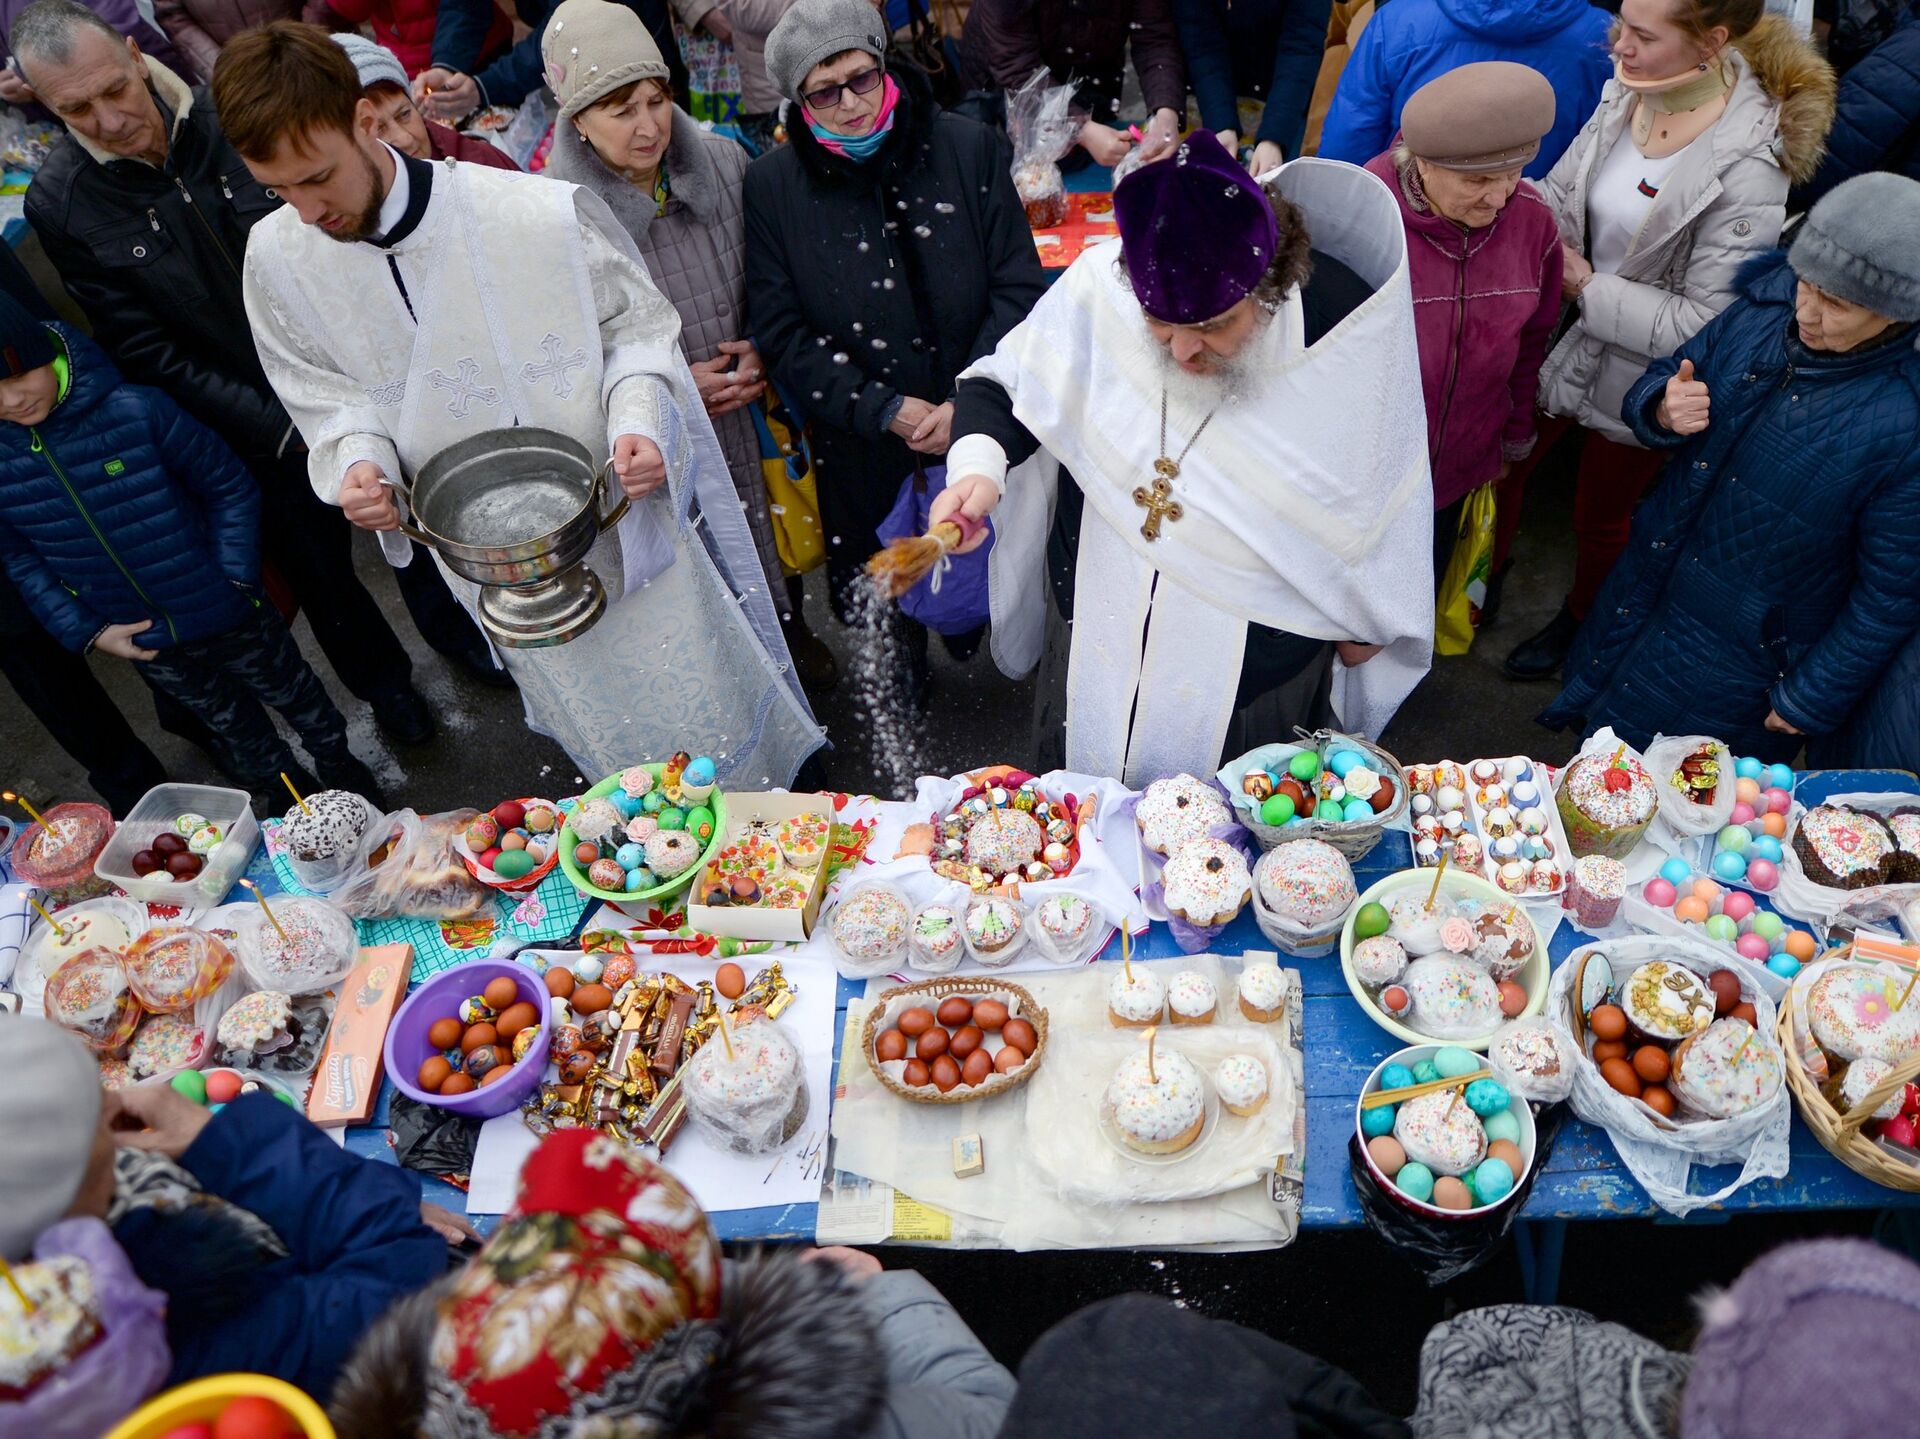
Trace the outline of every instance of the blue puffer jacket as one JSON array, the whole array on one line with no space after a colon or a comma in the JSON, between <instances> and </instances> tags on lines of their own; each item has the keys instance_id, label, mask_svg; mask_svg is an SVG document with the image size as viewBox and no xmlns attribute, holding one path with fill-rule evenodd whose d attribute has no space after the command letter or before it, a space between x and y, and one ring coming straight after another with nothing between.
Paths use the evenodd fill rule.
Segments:
<instances>
[{"instance_id":1,"label":"blue puffer jacket","mask_svg":"<svg viewBox=\"0 0 1920 1439\"><path fill-rule=\"evenodd\" d=\"M1318 155L1361 165L1388 148L1398 130L1402 108L1413 93L1429 81L1464 64L1502 59L1531 66L1551 80L1557 99L1555 120L1526 176L1544 178L1595 109L1612 70L1607 47L1609 14L1583 0L1394 0L1380 7L1364 30L1343 71L1325 122Z\"/></svg>"},{"instance_id":2,"label":"blue puffer jacket","mask_svg":"<svg viewBox=\"0 0 1920 1439\"><path fill-rule=\"evenodd\" d=\"M105 625L151 620L153 628L132 637L141 648L157 650L221 633L244 621L259 603L259 488L227 445L158 390L127 383L92 341L60 323L48 324L69 357L71 379L66 396L37 428L0 421L0 560L40 623L67 648L82 652Z\"/></svg>"},{"instance_id":3,"label":"blue puffer jacket","mask_svg":"<svg viewBox=\"0 0 1920 1439\"><path fill-rule=\"evenodd\" d=\"M1809 745L1809 760L1815 768L1899 769L1920 773L1920 631L1918 629L1842 729Z\"/></svg>"},{"instance_id":4,"label":"blue puffer jacket","mask_svg":"<svg viewBox=\"0 0 1920 1439\"><path fill-rule=\"evenodd\" d=\"M1796 278L1782 257L1762 257L1740 288L1740 297L1670 358L1656 362L1624 398L1623 417L1643 444L1675 451L1657 488L1636 513L1627 550L1609 576L1568 657L1565 688L1540 719L1551 725L1611 725L1628 742L1642 746L1656 733L1718 735L1738 753L1790 760L1802 741L1763 729L1770 707L1809 736L1838 730L1920 623L1920 358L1912 331L1849 353L1809 350L1790 334ZM1652 415L1683 358L1709 386L1713 406L1709 429L1686 440L1656 426Z\"/></svg>"},{"instance_id":5,"label":"blue puffer jacket","mask_svg":"<svg viewBox=\"0 0 1920 1439\"><path fill-rule=\"evenodd\" d=\"M1835 117L1827 139L1827 151L1812 179L1790 192L1789 210L1803 211L1841 182L1859 174L1886 168L1920 180L1920 144L1907 138L1920 122L1920 10L1915 10L1884 40L1841 78L1837 94Z\"/></svg>"}]
</instances>

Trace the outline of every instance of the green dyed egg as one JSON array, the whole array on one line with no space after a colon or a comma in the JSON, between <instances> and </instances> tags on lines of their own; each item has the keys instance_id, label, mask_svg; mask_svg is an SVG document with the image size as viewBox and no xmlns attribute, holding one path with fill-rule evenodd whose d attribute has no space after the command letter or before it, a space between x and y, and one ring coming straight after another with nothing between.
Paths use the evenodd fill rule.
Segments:
<instances>
[{"instance_id":1,"label":"green dyed egg","mask_svg":"<svg viewBox=\"0 0 1920 1439\"><path fill-rule=\"evenodd\" d=\"M664 831L682 831L688 828L688 816L686 810L670 806L661 809L657 814L658 828Z\"/></svg>"},{"instance_id":2,"label":"green dyed egg","mask_svg":"<svg viewBox=\"0 0 1920 1439\"><path fill-rule=\"evenodd\" d=\"M1277 793L1268 796L1260 805L1260 819L1262 823L1276 827L1287 823L1295 817L1296 810L1294 802L1289 796Z\"/></svg>"},{"instance_id":3,"label":"green dyed egg","mask_svg":"<svg viewBox=\"0 0 1920 1439\"><path fill-rule=\"evenodd\" d=\"M1489 1142L1504 1139L1517 1145L1520 1140L1520 1128L1518 1120L1510 1109L1486 1116L1483 1121L1483 1127Z\"/></svg>"},{"instance_id":4,"label":"green dyed egg","mask_svg":"<svg viewBox=\"0 0 1920 1439\"><path fill-rule=\"evenodd\" d=\"M1431 1060L1422 1060L1413 1067L1413 1075L1416 1083L1429 1083L1441 1078L1439 1072Z\"/></svg>"},{"instance_id":5,"label":"green dyed egg","mask_svg":"<svg viewBox=\"0 0 1920 1439\"><path fill-rule=\"evenodd\" d=\"M1354 932L1356 940L1371 938L1386 933L1392 922L1384 906L1376 902L1369 902L1361 906L1355 917Z\"/></svg>"},{"instance_id":6,"label":"green dyed egg","mask_svg":"<svg viewBox=\"0 0 1920 1439\"><path fill-rule=\"evenodd\" d=\"M1339 802L1330 800L1320 800L1315 809L1315 817L1320 820L1341 821L1345 818L1343 805Z\"/></svg>"},{"instance_id":7,"label":"green dyed egg","mask_svg":"<svg viewBox=\"0 0 1920 1439\"><path fill-rule=\"evenodd\" d=\"M199 1105L205 1105L207 1098L207 1090L204 1076L199 1070L187 1069L175 1074L169 1081L170 1087L178 1093Z\"/></svg>"},{"instance_id":8,"label":"green dyed egg","mask_svg":"<svg viewBox=\"0 0 1920 1439\"><path fill-rule=\"evenodd\" d=\"M1411 1198L1422 1203L1431 1201L1434 1185L1434 1175L1428 1167L1416 1161L1409 1161L1397 1174L1394 1181L1397 1187Z\"/></svg>"},{"instance_id":9,"label":"green dyed egg","mask_svg":"<svg viewBox=\"0 0 1920 1439\"><path fill-rule=\"evenodd\" d=\"M716 821L712 810L703 804L688 810L685 816L685 829L703 844L712 838Z\"/></svg>"},{"instance_id":10,"label":"green dyed egg","mask_svg":"<svg viewBox=\"0 0 1920 1439\"><path fill-rule=\"evenodd\" d=\"M1433 1062L1441 1077L1452 1078L1474 1073L1482 1067L1475 1054L1456 1046L1448 1046L1440 1049L1433 1054Z\"/></svg>"},{"instance_id":11,"label":"green dyed egg","mask_svg":"<svg viewBox=\"0 0 1920 1439\"><path fill-rule=\"evenodd\" d=\"M1288 772L1296 779L1304 783L1309 783L1319 776L1321 769L1317 754L1311 751L1302 751L1292 756L1288 763Z\"/></svg>"},{"instance_id":12,"label":"green dyed egg","mask_svg":"<svg viewBox=\"0 0 1920 1439\"><path fill-rule=\"evenodd\" d=\"M535 856L526 850L503 850L494 861L493 872L499 877L506 880L515 880L525 877L537 866Z\"/></svg>"}]
</instances>

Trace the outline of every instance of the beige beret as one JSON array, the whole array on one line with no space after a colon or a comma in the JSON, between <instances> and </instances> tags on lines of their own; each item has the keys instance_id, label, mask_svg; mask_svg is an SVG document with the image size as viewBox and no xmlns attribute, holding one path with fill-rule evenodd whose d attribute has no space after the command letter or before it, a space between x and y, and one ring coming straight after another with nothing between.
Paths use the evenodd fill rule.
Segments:
<instances>
[{"instance_id":1,"label":"beige beret","mask_svg":"<svg viewBox=\"0 0 1920 1439\"><path fill-rule=\"evenodd\" d=\"M1466 64L1425 84L1408 99L1401 116L1402 138L1414 156L1444 168L1477 172L1505 170L1524 165L1537 155L1541 139L1555 122L1555 93L1546 77L1528 66L1504 60Z\"/></svg>"}]
</instances>

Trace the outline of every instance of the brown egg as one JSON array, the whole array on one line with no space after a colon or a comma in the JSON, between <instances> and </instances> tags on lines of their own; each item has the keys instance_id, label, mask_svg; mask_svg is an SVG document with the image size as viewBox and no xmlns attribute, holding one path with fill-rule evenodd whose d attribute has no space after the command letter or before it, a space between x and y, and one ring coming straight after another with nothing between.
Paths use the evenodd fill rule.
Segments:
<instances>
[{"instance_id":1,"label":"brown egg","mask_svg":"<svg viewBox=\"0 0 1920 1439\"><path fill-rule=\"evenodd\" d=\"M443 1055L435 1054L422 1063L416 1075L416 1088L431 1093L438 1092L442 1084L452 1072L452 1067Z\"/></svg>"},{"instance_id":2,"label":"brown egg","mask_svg":"<svg viewBox=\"0 0 1920 1439\"><path fill-rule=\"evenodd\" d=\"M1603 1041L1620 1040L1626 1035L1627 1017L1619 1006L1604 1004L1595 1007L1588 1016L1588 1023L1596 1038Z\"/></svg>"},{"instance_id":3,"label":"brown egg","mask_svg":"<svg viewBox=\"0 0 1920 1439\"><path fill-rule=\"evenodd\" d=\"M456 1047L460 1042L464 1029L458 1018L448 1017L435 1021L430 1027L428 1033L428 1042L434 1049L442 1051Z\"/></svg>"},{"instance_id":4,"label":"brown egg","mask_svg":"<svg viewBox=\"0 0 1920 1439\"><path fill-rule=\"evenodd\" d=\"M737 999L744 992L746 985L746 977L744 971L740 965L728 962L719 966L715 974L715 988L721 996L730 999Z\"/></svg>"},{"instance_id":5,"label":"brown egg","mask_svg":"<svg viewBox=\"0 0 1920 1439\"><path fill-rule=\"evenodd\" d=\"M993 1063L995 1071L1002 1074L1011 1073L1026 1062L1027 1056L1017 1048L1007 1044L994 1054Z\"/></svg>"},{"instance_id":6,"label":"brown egg","mask_svg":"<svg viewBox=\"0 0 1920 1439\"><path fill-rule=\"evenodd\" d=\"M1742 990L1739 977L1733 970L1724 969L1711 972L1706 978L1707 986L1714 996L1716 1016L1728 1016L1735 1007L1742 1002Z\"/></svg>"},{"instance_id":7,"label":"brown egg","mask_svg":"<svg viewBox=\"0 0 1920 1439\"><path fill-rule=\"evenodd\" d=\"M1037 1046L1037 1034L1032 1024L1024 1019L1013 1018L1006 1021L1002 1028L1002 1037L1005 1044L1015 1047L1030 1057Z\"/></svg>"},{"instance_id":8,"label":"brown egg","mask_svg":"<svg viewBox=\"0 0 1920 1439\"><path fill-rule=\"evenodd\" d=\"M1629 1097L1640 1097L1643 1086L1632 1064L1623 1058L1613 1058L1604 1062L1600 1067L1602 1078L1618 1092Z\"/></svg>"},{"instance_id":9,"label":"brown egg","mask_svg":"<svg viewBox=\"0 0 1920 1439\"><path fill-rule=\"evenodd\" d=\"M919 1035L915 1042L915 1056L929 1062L948 1053L951 1046L951 1037L945 1030L936 1026Z\"/></svg>"},{"instance_id":10,"label":"brown egg","mask_svg":"<svg viewBox=\"0 0 1920 1439\"><path fill-rule=\"evenodd\" d=\"M906 1059L907 1049L907 1039L898 1029L889 1029L882 1032L876 1039L875 1048L877 1058L884 1063Z\"/></svg>"},{"instance_id":11,"label":"brown egg","mask_svg":"<svg viewBox=\"0 0 1920 1439\"><path fill-rule=\"evenodd\" d=\"M498 1042L499 1036L496 1026L490 1023L482 1022L469 1026L464 1032L460 1041L460 1049L464 1055L482 1046L492 1046Z\"/></svg>"},{"instance_id":12,"label":"brown egg","mask_svg":"<svg viewBox=\"0 0 1920 1439\"><path fill-rule=\"evenodd\" d=\"M1670 1059L1667 1051L1654 1044L1640 1046L1632 1055L1631 1062L1638 1076L1647 1083L1657 1084L1665 1081L1670 1071Z\"/></svg>"},{"instance_id":13,"label":"brown egg","mask_svg":"<svg viewBox=\"0 0 1920 1439\"><path fill-rule=\"evenodd\" d=\"M932 1082L941 1093L948 1093L958 1086L961 1080L961 1070L951 1056L943 1053L933 1061L930 1071Z\"/></svg>"},{"instance_id":14,"label":"brown egg","mask_svg":"<svg viewBox=\"0 0 1920 1439\"><path fill-rule=\"evenodd\" d=\"M481 993L488 1005L498 1012L505 1009L515 1003L519 992L517 983L512 977L500 976L489 982Z\"/></svg>"},{"instance_id":15,"label":"brown egg","mask_svg":"<svg viewBox=\"0 0 1920 1439\"><path fill-rule=\"evenodd\" d=\"M1435 1180L1432 1197L1432 1202L1436 1207L1452 1211L1464 1211L1473 1207L1473 1194L1460 1179L1450 1176L1443 1176Z\"/></svg>"},{"instance_id":16,"label":"brown egg","mask_svg":"<svg viewBox=\"0 0 1920 1439\"><path fill-rule=\"evenodd\" d=\"M1368 1140L1367 1149L1374 1164L1387 1179L1392 1180L1408 1160L1403 1146L1393 1135L1381 1135Z\"/></svg>"},{"instance_id":17,"label":"brown egg","mask_svg":"<svg viewBox=\"0 0 1920 1439\"><path fill-rule=\"evenodd\" d=\"M438 1090L439 1095L450 1097L471 1092L478 1087L475 1081L463 1071L453 1071L443 1081Z\"/></svg>"},{"instance_id":18,"label":"brown egg","mask_svg":"<svg viewBox=\"0 0 1920 1439\"><path fill-rule=\"evenodd\" d=\"M966 1024L953 1034L950 1044L950 1052L959 1060L963 1062L972 1054L981 1048L984 1038L979 1028L971 1024Z\"/></svg>"},{"instance_id":19,"label":"brown egg","mask_svg":"<svg viewBox=\"0 0 1920 1439\"><path fill-rule=\"evenodd\" d=\"M484 1075L480 1082L480 1088L487 1087L509 1076L512 1072L512 1064L502 1064L490 1070Z\"/></svg>"},{"instance_id":20,"label":"brown egg","mask_svg":"<svg viewBox=\"0 0 1920 1439\"><path fill-rule=\"evenodd\" d=\"M962 1082L969 1086L978 1086L995 1072L992 1060L986 1051L977 1048L966 1057L961 1069Z\"/></svg>"},{"instance_id":21,"label":"brown egg","mask_svg":"<svg viewBox=\"0 0 1920 1439\"><path fill-rule=\"evenodd\" d=\"M513 1062L510 1047L497 1043L493 1048L494 1066L498 1068L510 1068Z\"/></svg>"},{"instance_id":22,"label":"brown egg","mask_svg":"<svg viewBox=\"0 0 1920 1439\"><path fill-rule=\"evenodd\" d=\"M578 984L569 1000L576 1015L585 1017L603 1011L612 1003L613 993L604 985L596 983Z\"/></svg>"},{"instance_id":23,"label":"brown egg","mask_svg":"<svg viewBox=\"0 0 1920 1439\"><path fill-rule=\"evenodd\" d=\"M929 1065L917 1059L909 1059L906 1063L901 1082L910 1087L925 1086L931 1082Z\"/></svg>"},{"instance_id":24,"label":"brown egg","mask_svg":"<svg viewBox=\"0 0 1920 1439\"><path fill-rule=\"evenodd\" d=\"M564 968L549 968L544 977L547 992L554 997L567 998L574 992L576 981L572 970Z\"/></svg>"},{"instance_id":25,"label":"brown egg","mask_svg":"<svg viewBox=\"0 0 1920 1439\"><path fill-rule=\"evenodd\" d=\"M1639 1098L1657 1113L1664 1117L1672 1118L1678 1105L1669 1091L1662 1085L1648 1085L1641 1094Z\"/></svg>"},{"instance_id":26,"label":"brown egg","mask_svg":"<svg viewBox=\"0 0 1920 1439\"><path fill-rule=\"evenodd\" d=\"M1744 1001L1733 1006L1728 1012L1727 1017L1742 1019L1751 1026L1757 1026L1757 1013L1754 1005Z\"/></svg>"},{"instance_id":27,"label":"brown egg","mask_svg":"<svg viewBox=\"0 0 1920 1439\"><path fill-rule=\"evenodd\" d=\"M910 1038L917 1038L933 1028L936 1022L933 1011L922 1007L906 1009L899 1017L897 1023L900 1030Z\"/></svg>"},{"instance_id":28,"label":"brown egg","mask_svg":"<svg viewBox=\"0 0 1920 1439\"><path fill-rule=\"evenodd\" d=\"M494 1023L500 1038L510 1041L521 1031L538 1023L538 1012L531 1003L523 1001L512 1004L502 1011Z\"/></svg>"},{"instance_id":29,"label":"brown egg","mask_svg":"<svg viewBox=\"0 0 1920 1439\"><path fill-rule=\"evenodd\" d=\"M1625 1059L1629 1053L1629 1048L1625 1040L1597 1041L1593 1047L1592 1058L1597 1065L1604 1065L1607 1061L1615 1059Z\"/></svg>"},{"instance_id":30,"label":"brown egg","mask_svg":"<svg viewBox=\"0 0 1920 1439\"><path fill-rule=\"evenodd\" d=\"M991 1033L1000 1031L1007 1019L1009 1012L1007 1006L999 1000L987 999L977 1002L973 1007L972 1019L983 1031Z\"/></svg>"},{"instance_id":31,"label":"brown egg","mask_svg":"<svg viewBox=\"0 0 1920 1439\"><path fill-rule=\"evenodd\" d=\"M971 1022L974 1007L972 1002L960 996L952 996L941 1002L937 1011L937 1018L939 1023L950 1028L958 1028Z\"/></svg>"},{"instance_id":32,"label":"brown egg","mask_svg":"<svg viewBox=\"0 0 1920 1439\"><path fill-rule=\"evenodd\" d=\"M1489 1142L1487 1157L1500 1159L1508 1165L1517 1181L1523 1173L1523 1161L1520 1149L1513 1141L1501 1139Z\"/></svg>"}]
</instances>

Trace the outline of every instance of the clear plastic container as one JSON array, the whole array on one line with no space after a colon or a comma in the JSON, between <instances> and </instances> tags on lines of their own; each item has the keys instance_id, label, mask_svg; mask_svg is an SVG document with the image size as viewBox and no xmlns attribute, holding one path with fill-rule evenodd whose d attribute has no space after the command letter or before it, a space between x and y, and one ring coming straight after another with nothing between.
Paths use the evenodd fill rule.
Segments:
<instances>
[{"instance_id":1,"label":"clear plastic container","mask_svg":"<svg viewBox=\"0 0 1920 1439\"><path fill-rule=\"evenodd\" d=\"M260 835L247 793L232 788L165 782L147 792L120 823L95 864L95 874L140 901L202 908L220 904L244 872ZM175 832L175 819L184 814L198 815L221 830L225 838L207 855L201 873L186 882L170 879L161 872L142 877L131 868L133 855L150 847L158 835Z\"/></svg>"}]
</instances>

